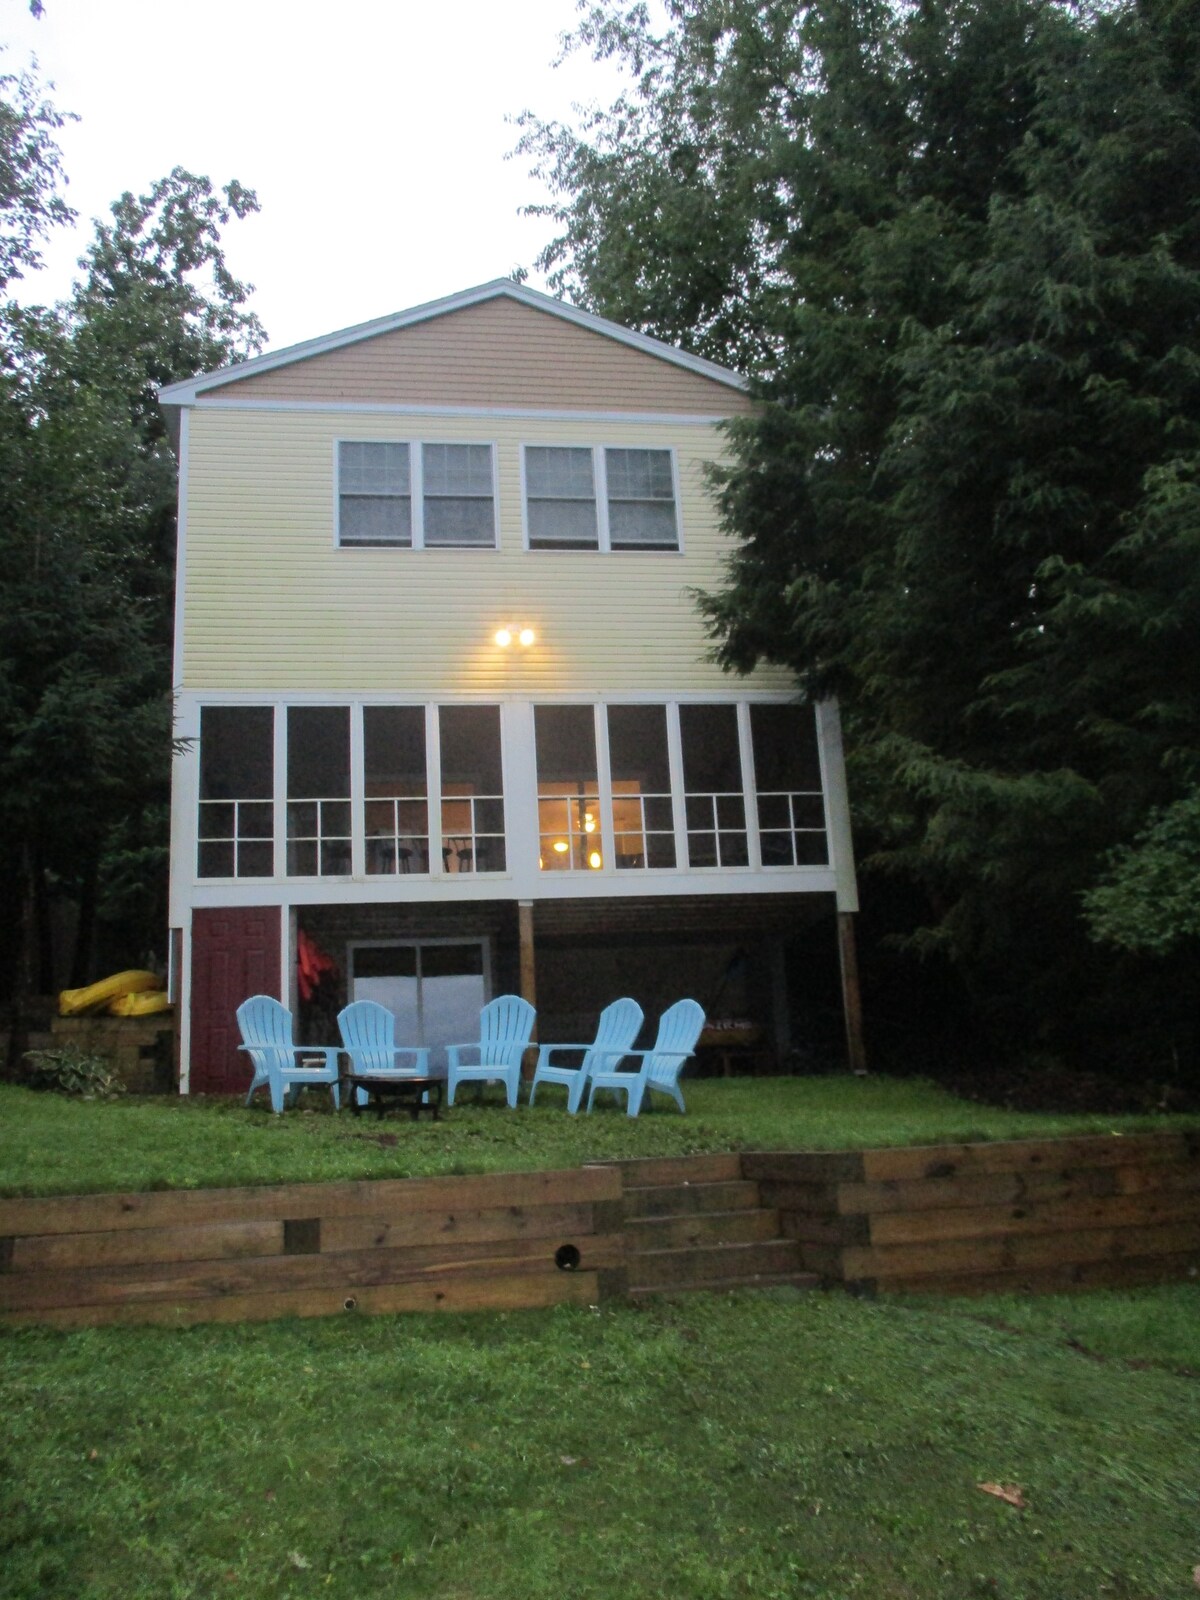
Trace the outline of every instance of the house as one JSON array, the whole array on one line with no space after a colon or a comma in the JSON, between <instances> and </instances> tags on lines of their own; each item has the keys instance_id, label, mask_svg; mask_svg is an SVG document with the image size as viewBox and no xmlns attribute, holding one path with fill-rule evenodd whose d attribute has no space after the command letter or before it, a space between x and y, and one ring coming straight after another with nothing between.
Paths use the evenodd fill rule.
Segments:
<instances>
[{"instance_id":1,"label":"house","mask_svg":"<svg viewBox=\"0 0 1200 1600\"><path fill-rule=\"evenodd\" d=\"M648 1016L682 993L696 996L712 1017L738 1016L784 1052L819 1026L807 979L851 955L855 885L837 707L800 703L786 674L766 669L734 681L713 665L691 590L719 583L724 546L703 469L724 450L717 423L751 404L737 374L504 279L163 389L160 399L177 433L180 484L175 677L179 741L173 784L170 915L182 1091L233 1092L247 1081L233 1011L246 995L265 990L290 1002L310 1043L335 1038L333 1014L349 997L375 997L394 1008L405 1043L470 1038L487 995L517 989L537 1003L542 1038L590 1038L598 1008L622 992L639 998Z\"/></svg>"}]
</instances>

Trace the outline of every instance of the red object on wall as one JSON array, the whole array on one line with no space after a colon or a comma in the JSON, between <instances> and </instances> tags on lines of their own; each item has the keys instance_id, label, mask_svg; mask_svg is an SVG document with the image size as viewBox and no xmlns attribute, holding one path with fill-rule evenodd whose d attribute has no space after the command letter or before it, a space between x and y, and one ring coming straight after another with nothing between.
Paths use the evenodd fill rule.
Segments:
<instances>
[{"instance_id":1,"label":"red object on wall","mask_svg":"<svg viewBox=\"0 0 1200 1600\"><path fill-rule=\"evenodd\" d=\"M281 999L281 907L197 909L193 913L191 959L190 1093L234 1094L246 1092L253 1074L247 1055L236 1048L241 1041L236 1019L236 1007L253 994L267 994Z\"/></svg>"}]
</instances>

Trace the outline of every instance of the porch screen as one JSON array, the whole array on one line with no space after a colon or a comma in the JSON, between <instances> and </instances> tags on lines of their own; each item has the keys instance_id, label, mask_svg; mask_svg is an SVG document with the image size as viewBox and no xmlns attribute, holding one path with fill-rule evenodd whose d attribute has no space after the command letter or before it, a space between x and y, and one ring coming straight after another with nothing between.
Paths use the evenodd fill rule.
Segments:
<instances>
[{"instance_id":1,"label":"porch screen","mask_svg":"<svg viewBox=\"0 0 1200 1600\"><path fill-rule=\"evenodd\" d=\"M603 865L594 710L590 705L540 705L534 707L539 827L539 865L542 870L598 869Z\"/></svg>"},{"instance_id":2,"label":"porch screen","mask_svg":"<svg viewBox=\"0 0 1200 1600\"><path fill-rule=\"evenodd\" d=\"M680 706L680 727L682 740L688 851L690 867L743 866L748 864L747 826L736 706L726 704Z\"/></svg>"},{"instance_id":3,"label":"porch screen","mask_svg":"<svg viewBox=\"0 0 1200 1600\"><path fill-rule=\"evenodd\" d=\"M820 764L814 710L810 704L751 704L750 711L758 820L764 868L827 864L828 858Z\"/></svg>"},{"instance_id":4,"label":"porch screen","mask_svg":"<svg viewBox=\"0 0 1200 1600\"><path fill-rule=\"evenodd\" d=\"M307 877L348 875L351 870L350 744L348 707L293 707L287 709L287 859L289 876Z\"/></svg>"},{"instance_id":5,"label":"porch screen","mask_svg":"<svg viewBox=\"0 0 1200 1600\"><path fill-rule=\"evenodd\" d=\"M616 867L620 869L675 867L676 858L667 737L666 707L659 705L613 705L607 711Z\"/></svg>"},{"instance_id":6,"label":"porch screen","mask_svg":"<svg viewBox=\"0 0 1200 1600\"><path fill-rule=\"evenodd\" d=\"M203 707L200 714L198 848L197 871L200 878L270 877L274 874L273 772L274 714L272 707Z\"/></svg>"},{"instance_id":7,"label":"porch screen","mask_svg":"<svg viewBox=\"0 0 1200 1600\"><path fill-rule=\"evenodd\" d=\"M416 706L366 706L363 712L365 800L365 861L367 874L426 873L429 869L429 830L424 708Z\"/></svg>"},{"instance_id":8,"label":"porch screen","mask_svg":"<svg viewBox=\"0 0 1200 1600\"><path fill-rule=\"evenodd\" d=\"M504 871L506 862L503 782L499 706L441 706L438 711L442 799L442 864L446 873Z\"/></svg>"}]
</instances>

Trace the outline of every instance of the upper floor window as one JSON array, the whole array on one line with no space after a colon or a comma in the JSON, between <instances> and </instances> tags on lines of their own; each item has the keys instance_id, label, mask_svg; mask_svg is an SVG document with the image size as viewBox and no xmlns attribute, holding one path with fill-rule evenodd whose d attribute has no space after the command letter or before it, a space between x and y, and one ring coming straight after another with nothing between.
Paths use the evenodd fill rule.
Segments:
<instances>
[{"instance_id":1,"label":"upper floor window","mask_svg":"<svg viewBox=\"0 0 1200 1600\"><path fill-rule=\"evenodd\" d=\"M680 547L671 452L665 449L607 448L593 451L590 447L529 445L525 450L526 521L531 549L674 550Z\"/></svg>"},{"instance_id":2,"label":"upper floor window","mask_svg":"<svg viewBox=\"0 0 1200 1600\"><path fill-rule=\"evenodd\" d=\"M344 546L392 546L408 548L461 547L490 548L495 546L495 495L491 444L428 443L419 445L390 441L340 441L338 445L338 543Z\"/></svg>"},{"instance_id":3,"label":"upper floor window","mask_svg":"<svg viewBox=\"0 0 1200 1600\"><path fill-rule=\"evenodd\" d=\"M413 542L410 447L407 443L341 441L339 445L338 476L339 508L339 542L344 545L388 545L411 546Z\"/></svg>"}]
</instances>

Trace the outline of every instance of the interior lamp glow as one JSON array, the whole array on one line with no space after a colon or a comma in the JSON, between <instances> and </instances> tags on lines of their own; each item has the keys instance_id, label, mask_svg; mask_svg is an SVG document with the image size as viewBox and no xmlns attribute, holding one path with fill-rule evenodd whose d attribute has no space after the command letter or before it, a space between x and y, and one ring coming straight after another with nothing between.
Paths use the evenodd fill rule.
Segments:
<instances>
[{"instance_id":1,"label":"interior lamp glow","mask_svg":"<svg viewBox=\"0 0 1200 1600\"><path fill-rule=\"evenodd\" d=\"M494 641L497 646L501 648L506 648L510 646L512 642L512 634L509 628L503 627L496 632L494 636Z\"/></svg>"},{"instance_id":2,"label":"interior lamp glow","mask_svg":"<svg viewBox=\"0 0 1200 1600\"><path fill-rule=\"evenodd\" d=\"M594 869L599 869L602 865L602 857L599 851L594 850L589 854L588 861L590 867Z\"/></svg>"},{"instance_id":3,"label":"interior lamp glow","mask_svg":"<svg viewBox=\"0 0 1200 1600\"><path fill-rule=\"evenodd\" d=\"M519 643L522 647L528 647L534 644L536 637L533 628L525 627L520 630L518 637Z\"/></svg>"},{"instance_id":4,"label":"interior lamp glow","mask_svg":"<svg viewBox=\"0 0 1200 1600\"><path fill-rule=\"evenodd\" d=\"M553 848L556 853L566 853L569 847L566 841L559 840L553 842Z\"/></svg>"}]
</instances>

